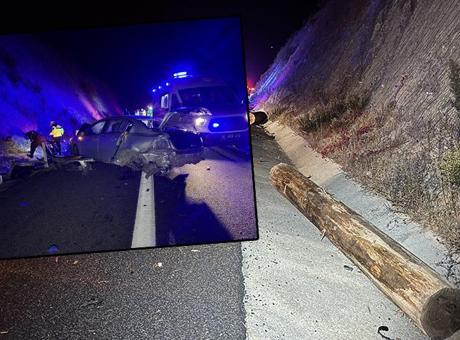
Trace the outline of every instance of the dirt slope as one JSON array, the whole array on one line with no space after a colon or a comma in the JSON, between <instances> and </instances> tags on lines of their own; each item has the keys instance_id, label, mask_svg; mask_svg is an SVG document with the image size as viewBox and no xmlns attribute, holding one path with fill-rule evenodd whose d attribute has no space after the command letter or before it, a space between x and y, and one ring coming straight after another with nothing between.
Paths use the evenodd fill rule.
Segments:
<instances>
[{"instance_id":1,"label":"dirt slope","mask_svg":"<svg viewBox=\"0 0 460 340\"><path fill-rule=\"evenodd\" d=\"M369 187L380 192L418 220L438 231L451 241L456 250L460 250L460 206L458 198L460 179L460 153L456 153L460 138L460 113L453 103L456 99L452 78L460 79L460 2L417 0L406 1L360 0L343 1L329 0L311 20L286 43L272 65L259 82L252 100L256 108L267 111L273 120L277 120L301 132L314 148L342 165L344 169Z\"/></svg>"}]
</instances>

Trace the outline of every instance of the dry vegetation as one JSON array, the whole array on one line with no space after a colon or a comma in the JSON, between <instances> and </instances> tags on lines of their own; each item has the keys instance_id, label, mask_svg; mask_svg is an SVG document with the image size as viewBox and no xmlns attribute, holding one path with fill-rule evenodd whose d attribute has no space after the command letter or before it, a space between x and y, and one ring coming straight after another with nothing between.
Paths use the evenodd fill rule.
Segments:
<instances>
[{"instance_id":1,"label":"dry vegetation","mask_svg":"<svg viewBox=\"0 0 460 340\"><path fill-rule=\"evenodd\" d=\"M402 116L397 110L394 102L378 109L366 110L370 94L366 91L349 95L322 96L330 99L317 105L312 109L297 115L287 107L275 109L270 118L290 125L305 136L313 147L324 156L332 158L344 166L344 169L369 187L381 193L403 211L407 212L424 225L431 227L448 242L453 252L460 253L460 66L455 61L450 61L450 84L452 96L451 103L458 115L439 112L436 118L411 119Z\"/></svg>"}]
</instances>

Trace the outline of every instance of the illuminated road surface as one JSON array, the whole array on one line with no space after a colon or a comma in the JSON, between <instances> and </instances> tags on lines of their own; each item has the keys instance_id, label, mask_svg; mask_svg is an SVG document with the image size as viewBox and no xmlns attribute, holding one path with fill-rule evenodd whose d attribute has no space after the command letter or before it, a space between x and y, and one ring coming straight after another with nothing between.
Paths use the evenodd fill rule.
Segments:
<instances>
[{"instance_id":1,"label":"illuminated road surface","mask_svg":"<svg viewBox=\"0 0 460 340\"><path fill-rule=\"evenodd\" d=\"M205 159L196 165L187 165L179 169L173 179L157 177L155 181L155 195L157 240L157 245L206 243L211 242L252 239L256 238L256 229L252 175L252 170L249 156L228 149L215 148L206 150Z\"/></svg>"},{"instance_id":2,"label":"illuminated road surface","mask_svg":"<svg viewBox=\"0 0 460 340\"><path fill-rule=\"evenodd\" d=\"M393 339L426 339L408 319L361 273L335 248L284 198L270 184L267 177L271 167L279 162L289 162L272 139L260 134L253 139L260 231L260 240L254 242L234 243L184 247L174 247L9 261L0 261L0 331L8 332L4 339L35 338L118 339L382 339L377 333L378 326L385 325L391 330L386 334ZM140 178L134 178L126 187L136 188L131 194L136 204ZM354 270L347 270L345 264Z\"/></svg>"},{"instance_id":3,"label":"illuminated road surface","mask_svg":"<svg viewBox=\"0 0 460 340\"><path fill-rule=\"evenodd\" d=\"M75 253L87 251L115 250L158 245L195 244L256 238L251 164L249 156L235 150L215 148L206 150L206 159L197 165L188 165L178 169L171 178L155 177L154 193L149 189L148 180L140 186L140 174L116 166L99 163L94 164L94 169L85 174L78 171L59 170L40 173L24 180L20 180L8 189L0 192L0 254L2 258L39 255L54 253ZM138 193L140 187L144 188L145 192Z\"/></svg>"}]
</instances>

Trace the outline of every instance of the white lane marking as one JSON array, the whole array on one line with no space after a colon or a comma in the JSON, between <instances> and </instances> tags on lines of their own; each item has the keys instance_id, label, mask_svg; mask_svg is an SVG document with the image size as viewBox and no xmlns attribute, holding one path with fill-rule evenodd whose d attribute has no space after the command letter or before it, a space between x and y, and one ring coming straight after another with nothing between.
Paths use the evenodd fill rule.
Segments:
<instances>
[{"instance_id":1,"label":"white lane marking","mask_svg":"<svg viewBox=\"0 0 460 340\"><path fill-rule=\"evenodd\" d=\"M140 180L138 201L134 228L132 240L131 248L149 247L156 246L155 204L154 189L154 176L151 176L146 180L146 174L142 171Z\"/></svg>"}]
</instances>

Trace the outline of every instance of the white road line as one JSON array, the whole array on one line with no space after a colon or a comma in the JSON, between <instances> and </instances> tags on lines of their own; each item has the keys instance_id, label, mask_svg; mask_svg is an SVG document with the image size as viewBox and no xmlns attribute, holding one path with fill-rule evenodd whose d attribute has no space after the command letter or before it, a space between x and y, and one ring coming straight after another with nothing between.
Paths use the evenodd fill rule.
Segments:
<instances>
[{"instance_id":1,"label":"white road line","mask_svg":"<svg viewBox=\"0 0 460 340\"><path fill-rule=\"evenodd\" d=\"M134 228L132 240L131 248L149 247L156 246L155 204L154 189L154 176L151 176L146 180L146 173L142 172L140 181L138 201Z\"/></svg>"}]
</instances>

